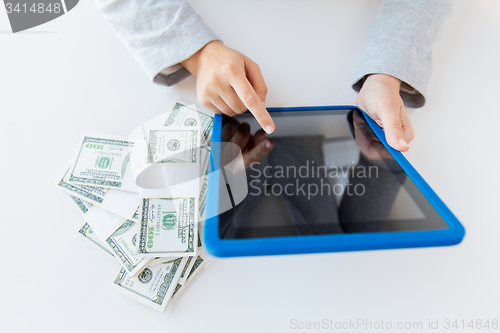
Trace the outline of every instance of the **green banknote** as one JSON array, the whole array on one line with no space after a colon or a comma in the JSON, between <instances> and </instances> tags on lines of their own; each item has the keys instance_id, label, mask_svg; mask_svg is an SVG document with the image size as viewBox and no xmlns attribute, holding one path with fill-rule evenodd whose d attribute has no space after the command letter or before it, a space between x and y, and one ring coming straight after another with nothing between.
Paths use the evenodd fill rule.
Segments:
<instances>
[{"instance_id":1,"label":"green banknote","mask_svg":"<svg viewBox=\"0 0 500 333\"><path fill-rule=\"evenodd\" d=\"M136 222L139 222L140 214L140 205L136 210L134 214L131 219Z\"/></svg>"},{"instance_id":2,"label":"green banknote","mask_svg":"<svg viewBox=\"0 0 500 333\"><path fill-rule=\"evenodd\" d=\"M209 145L211 140L212 131L213 125L213 114L205 111L200 111L193 109L182 103L176 102L172 110L168 115L166 120L163 126L199 126L201 129L201 145Z\"/></svg>"},{"instance_id":3,"label":"green banknote","mask_svg":"<svg viewBox=\"0 0 500 333\"><path fill-rule=\"evenodd\" d=\"M199 210L198 210L200 222L204 220L205 210L206 197L207 193L208 183L208 169L207 169L203 178L203 182L201 188L199 198Z\"/></svg>"},{"instance_id":4,"label":"green banknote","mask_svg":"<svg viewBox=\"0 0 500 333\"><path fill-rule=\"evenodd\" d=\"M106 243L113 252L115 257L126 270L129 274L134 275L145 266L147 265L150 258L140 257L136 256L136 249L138 234L138 224L130 220L125 220L123 224L108 238L106 239Z\"/></svg>"},{"instance_id":5,"label":"green banknote","mask_svg":"<svg viewBox=\"0 0 500 333\"><path fill-rule=\"evenodd\" d=\"M207 264L208 260L207 256L200 253L195 257L189 257L192 259L190 264L187 263L172 294L172 299L179 295L181 291L185 290L188 284L194 280L195 276L199 274L206 264Z\"/></svg>"},{"instance_id":6,"label":"green banknote","mask_svg":"<svg viewBox=\"0 0 500 333\"><path fill-rule=\"evenodd\" d=\"M164 311L172 294L174 291L187 258L177 258L161 265L146 267L135 277L130 276L125 269L121 269L114 282L115 286L126 295L142 303L161 311Z\"/></svg>"},{"instance_id":7,"label":"green banknote","mask_svg":"<svg viewBox=\"0 0 500 333\"><path fill-rule=\"evenodd\" d=\"M203 256L204 255L198 254L195 260L194 264L191 269L186 278L186 283L190 278L192 279L200 270L206 262L206 258Z\"/></svg>"},{"instance_id":8,"label":"green banknote","mask_svg":"<svg viewBox=\"0 0 500 333\"><path fill-rule=\"evenodd\" d=\"M59 182L58 186L61 190L70 195L78 198L86 202L93 203L91 204L101 205L103 202L110 189L98 186L93 186L69 183L69 173L71 167L67 169L67 170Z\"/></svg>"},{"instance_id":9,"label":"green banknote","mask_svg":"<svg viewBox=\"0 0 500 333\"><path fill-rule=\"evenodd\" d=\"M69 196L71 200L78 208L82 213L84 215L94 207L95 206L91 203L76 197L69 195Z\"/></svg>"},{"instance_id":10,"label":"green banknote","mask_svg":"<svg viewBox=\"0 0 500 333\"><path fill-rule=\"evenodd\" d=\"M87 223L85 223L79 231L78 234L89 243L113 257L115 257L114 256L106 245L100 240Z\"/></svg>"},{"instance_id":11,"label":"green banknote","mask_svg":"<svg viewBox=\"0 0 500 333\"><path fill-rule=\"evenodd\" d=\"M119 139L111 136L87 134L83 136L77 155L69 171L68 179L68 183L97 186L101 186L107 188L121 188L124 183L129 167L129 163L134 144L126 139Z\"/></svg>"},{"instance_id":12,"label":"green banknote","mask_svg":"<svg viewBox=\"0 0 500 333\"><path fill-rule=\"evenodd\" d=\"M199 163L200 155L199 128L181 127L183 128L172 128L150 129L148 137L147 158L146 162L150 164L178 163L193 164Z\"/></svg>"},{"instance_id":13,"label":"green banknote","mask_svg":"<svg viewBox=\"0 0 500 333\"><path fill-rule=\"evenodd\" d=\"M141 222L139 236L138 253L145 256L162 257L185 256L193 256L196 252L198 240L198 215L196 198L141 198Z\"/></svg>"}]
</instances>

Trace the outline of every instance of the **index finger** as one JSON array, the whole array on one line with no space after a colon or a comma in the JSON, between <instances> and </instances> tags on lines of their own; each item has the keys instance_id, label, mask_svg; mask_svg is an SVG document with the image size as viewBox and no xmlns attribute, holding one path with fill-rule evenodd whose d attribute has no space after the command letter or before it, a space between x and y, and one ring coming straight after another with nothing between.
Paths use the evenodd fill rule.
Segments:
<instances>
[{"instance_id":1,"label":"index finger","mask_svg":"<svg viewBox=\"0 0 500 333\"><path fill-rule=\"evenodd\" d=\"M236 93L241 100L248 109L254 116L260 125L266 133L270 134L275 131L275 126L273 121L269 113L246 77L239 77L232 80L231 84Z\"/></svg>"}]
</instances>

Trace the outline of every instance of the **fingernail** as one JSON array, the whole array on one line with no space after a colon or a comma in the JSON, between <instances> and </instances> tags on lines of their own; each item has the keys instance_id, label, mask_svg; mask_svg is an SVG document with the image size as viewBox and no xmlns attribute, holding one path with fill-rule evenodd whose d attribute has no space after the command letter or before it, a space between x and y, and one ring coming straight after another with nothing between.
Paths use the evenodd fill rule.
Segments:
<instances>
[{"instance_id":1,"label":"fingernail","mask_svg":"<svg viewBox=\"0 0 500 333\"><path fill-rule=\"evenodd\" d=\"M262 101L262 102L264 105L265 108L266 106L266 101Z\"/></svg>"},{"instance_id":2,"label":"fingernail","mask_svg":"<svg viewBox=\"0 0 500 333\"><path fill-rule=\"evenodd\" d=\"M274 127L270 125L267 125L265 128L266 133L269 134L273 133L274 131Z\"/></svg>"},{"instance_id":3,"label":"fingernail","mask_svg":"<svg viewBox=\"0 0 500 333\"><path fill-rule=\"evenodd\" d=\"M267 139L265 145L266 149L270 149L272 145L272 143L268 140Z\"/></svg>"},{"instance_id":4,"label":"fingernail","mask_svg":"<svg viewBox=\"0 0 500 333\"><path fill-rule=\"evenodd\" d=\"M400 140L399 138L399 144L405 147L409 147L409 145L405 140L401 138Z\"/></svg>"}]
</instances>

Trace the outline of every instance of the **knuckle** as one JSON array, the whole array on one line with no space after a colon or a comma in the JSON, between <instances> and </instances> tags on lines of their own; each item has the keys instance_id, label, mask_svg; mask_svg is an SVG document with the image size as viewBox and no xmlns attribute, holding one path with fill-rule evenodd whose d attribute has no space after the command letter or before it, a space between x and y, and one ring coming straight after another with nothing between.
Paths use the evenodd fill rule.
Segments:
<instances>
[{"instance_id":1,"label":"knuckle","mask_svg":"<svg viewBox=\"0 0 500 333\"><path fill-rule=\"evenodd\" d=\"M219 107L218 107L221 112L226 115L231 117L235 115L233 111L233 110L226 106L221 106Z\"/></svg>"},{"instance_id":2,"label":"knuckle","mask_svg":"<svg viewBox=\"0 0 500 333\"><path fill-rule=\"evenodd\" d=\"M204 88L207 89L207 85L217 85L219 81L217 76L213 75L210 75L206 77L206 85L204 85Z\"/></svg>"},{"instance_id":3,"label":"knuckle","mask_svg":"<svg viewBox=\"0 0 500 333\"><path fill-rule=\"evenodd\" d=\"M204 96L203 96L199 98L199 101L202 106L207 107L207 108L212 106L209 99Z\"/></svg>"},{"instance_id":4,"label":"knuckle","mask_svg":"<svg viewBox=\"0 0 500 333\"><path fill-rule=\"evenodd\" d=\"M225 74L230 76L234 76L236 75L238 71L238 67L233 63L227 63L223 65L221 69Z\"/></svg>"},{"instance_id":5,"label":"knuckle","mask_svg":"<svg viewBox=\"0 0 500 333\"><path fill-rule=\"evenodd\" d=\"M257 99L255 95L251 94L245 94L243 98L243 103L244 101L245 105L254 105Z\"/></svg>"},{"instance_id":6,"label":"knuckle","mask_svg":"<svg viewBox=\"0 0 500 333\"><path fill-rule=\"evenodd\" d=\"M234 112L238 114L242 114L246 112L247 108L242 106L240 107L235 108Z\"/></svg>"},{"instance_id":7,"label":"knuckle","mask_svg":"<svg viewBox=\"0 0 500 333\"><path fill-rule=\"evenodd\" d=\"M261 70L260 66L256 63L252 61L250 61L250 63L254 70L256 70L260 72Z\"/></svg>"},{"instance_id":8,"label":"knuckle","mask_svg":"<svg viewBox=\"0 0 500 333\"><path fill-rule=\"evenodd\" d=\"M208 85L204 85L204 86L199 87L198 91L198 95L201 96L200 99L207 99L208 101L210 94L211 96L210 90Z\"/></svg>"},{"instance_id":9,"label":"knuckle","mask_svg":"<svg viewBox=\"0 0 500 333\"><path fill-rule=\"evenodd\" d=\"M261 85L263 86L258 87L256 92L259 94L266 95L267 95L268 91L268 89L266 85Z\"/></svg>"},{"instance_id":10,"label":"knuckle","mask_svg":"<svg viewBox=\"0 0 500 333\"><path fill-rule=\"evenodd\" d=\"M402 129L400 124L396 123L393 123L388 127L394 131L401 131Z\"/></svg>"}]
</instances>

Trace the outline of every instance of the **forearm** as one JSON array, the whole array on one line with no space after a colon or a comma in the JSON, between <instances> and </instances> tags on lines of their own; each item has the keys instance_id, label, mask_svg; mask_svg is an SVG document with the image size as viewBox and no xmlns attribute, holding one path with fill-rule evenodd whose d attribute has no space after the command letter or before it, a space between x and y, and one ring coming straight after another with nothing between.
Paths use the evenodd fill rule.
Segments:
<instances>
[{"instance_id":1,"label":"forearm","mask_svg":"<svg viewBox=\"0 0 500 333\"><path fill-rule=\"evenodd\" d=\"M150 0L95 0L96 5L106 19L112 26L118 36L154 82L171 86L190 74L180 63L194 54L209 42L218 38L204 23L200 16L198 16L185 0L154 1Z\"/></svg>"},{"instance_id":2,"label":"forearm","mask_svg":"<svg viewBox=\"0 0 500 333\"><path fill-rule=\"evenodd\" d=\"M398 78L403 82L401 86L401 96L408 107L420 107L424 105L427 88L432 69L432 63L431 58L433 45L439 36L445 21L450 14L455 0L424 0L420 1L406 0L385 0L381 6L374 25L369 36L367 45L357 75L357 80L353 87L356 91L360 90L368 74L377 73L386 74Z\"/></svg>"}]
</instances>

